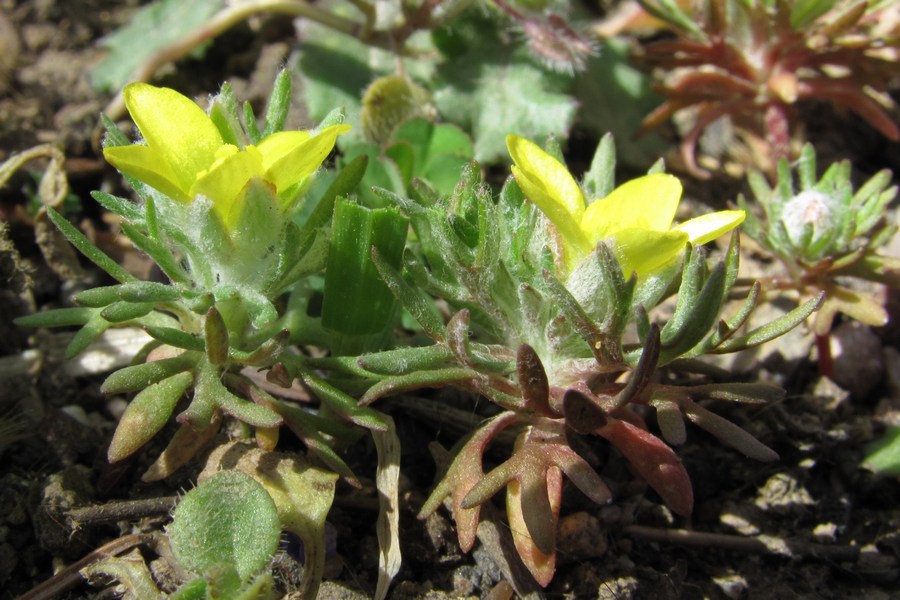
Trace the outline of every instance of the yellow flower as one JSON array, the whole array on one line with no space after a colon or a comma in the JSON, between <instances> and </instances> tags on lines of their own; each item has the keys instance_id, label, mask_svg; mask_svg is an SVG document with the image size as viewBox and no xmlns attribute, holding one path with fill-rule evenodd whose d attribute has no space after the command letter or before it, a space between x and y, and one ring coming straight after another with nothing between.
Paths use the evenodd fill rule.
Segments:
<instances>
[{"instance_id":1,"label":"yellow flower","mask_svg":"<svg viewBox=\"0 0 900 600\"><path fill-rule=\"evenodd\" d=\"M564 165L527 139L510 134L506 139L509 152L514 162L512 173L526 197L540 208L556 227L563 241L566 267L569 273L602 239L612 239L618 259L626 273L646 274L669 263L684 249L686 243L698 245L708 242L737 227L744 220L745 212L740 210L721 211L700 216L673 228L672 223L681 197L682 187L678 179L671 175L655 174L637 178L618 187L606 197L587 204L581 188Z\"/></svg>"},{"instance_id":2,"label":"yellow flower","mask_svg":"<svg viewBox=\"0 0 900 600\"><path fill-rule=\"evenodd\" d=\"M332 125L313 137L308 131L286 131L267 136L255 146L249 145L242 149L226 143L214 123L200 107L188 98L173 90L142 83L132 83L124 89L125 103L146 143L104 148L104 157L124 174L132 176L177 201L189 203L198 195L207 196L213 203L216 211L228 229L232 229L241 213L242 190L253 178L262 180L274 187L282 212L288 209L305 181L314 173L331 151L338 135L350 129L348 125Z\"/></svg>"}]
</instances>

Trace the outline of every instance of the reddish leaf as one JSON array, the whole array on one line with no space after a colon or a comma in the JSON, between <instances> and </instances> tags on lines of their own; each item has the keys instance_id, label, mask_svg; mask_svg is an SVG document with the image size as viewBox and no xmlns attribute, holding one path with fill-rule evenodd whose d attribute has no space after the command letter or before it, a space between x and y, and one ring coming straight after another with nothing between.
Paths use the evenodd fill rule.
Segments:
<instances>
[{"instance_id":1,"label":"reddish leaf","mask_svg":"<svg viewBox=\"0 0 900 600\"><path fill-rule=\"evenodd\" d=\"M610 418L606 424L595 432L610 441L628 460L641 477L657 492L671 509L678 514L686 516L692 512L693 504L692 486L688 474L680 460L671 448L654 435L629 423Z\"/></svg>"},{"instance_id":2,"label":"reddish leaf","mask_svg":"<svg viewBox=\"0 0 900 600\"><path fill-rule=\"evenodd\" d=\"M495 435L510 425L518 418L514 412L505 412L494 418L475 432L473 436L468 440L454 459L447 473L426 501L418 515L418 519L425 519L435 511L447 496L451 497L454 518L456 522L459 543L462 550L467 553L474 546L479 518L479 503L463 507L463 500L483 477L482 456L487 445Z\"/></svg>"},{"instance_id":3,"label":"reddish leaf","mask_svg":"<svg viewBox=\"0 0 900 600\"><path fill-rule=\"evenodd\" d=\"M516 480L511 481L507 488L507 517L517 551L524 564L535 579L541 586L546 587L551 581L555 572L556 558L556 534L562 491L562 475L558 468L552 467L547 471L544 483L544 494L549 502L546 529L552 531L553 537L549 552L541 551L541 545L536 542L530 532L534 530L534 526L528 526L528 514L532 512L528 495L523 493L523 486Z\"/></svg>"}]
</instances>

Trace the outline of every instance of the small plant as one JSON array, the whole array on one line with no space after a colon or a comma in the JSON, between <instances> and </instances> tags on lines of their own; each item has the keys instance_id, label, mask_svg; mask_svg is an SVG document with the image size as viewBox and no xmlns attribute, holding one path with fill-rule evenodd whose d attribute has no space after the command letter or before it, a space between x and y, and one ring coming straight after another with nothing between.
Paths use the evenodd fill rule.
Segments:
<instances>
[{"instance_id":1,"label":"small plant","mask_svg":"<svg viewBox=\"0 0 900 600\"><path fill-rule=\"evenodd\" d=\"M843 313L861 322L874 326L884 325L889 318L885 310L872 294L853 285L854 279L900 287L900 259L879 254L898 228L886 220L886 208L897 195L897 186L891 186L892 174L887 170L880 171L855 191L851 182L851 167L847 161L832 164L818 180L815 150L807 143L796 164L796 181L789 163L783 159L779 162L777 183L771 187L761 173L750 172L748 182L762 214L758 214L744 197L739 197L738 204L748 212L744 230L782 262L786 270L786 278L776 277L770 282L775 289L794 290L804 298L824 293L823 303L812 322L812 330L819 339L820 364L825 374L831 371L827 337L837 313Z\"/></svg>"},{"instance_id":2,"label":"small plant","mask_svg":"<svg viewBox=\"0 0 900 600\"><path fill-rule=\"evenodd\" d=\"M136 246L148 254L171 280L170 284L139 281L91 245L83 235L56 212L48 211L54 222L77 248L119 283L86 291L73 298L80 307L35 314L17 321L28 326L82 325L66 351L73 357L110 326L140 325L158 341L136 357L135 364L111 374L101 388L108 394L138 392L121 419L107 454L113 463L131 455L164 427L180 398L190 390L192 401L177 417L183 428L174 438L161 460L144 477L156 481L184 463L217 431L223 413L256 427L262 438L270 437L285 422L333 467L353 482L354 476L325 442L302 412L271 398L237 373L242 366L264 367L274 365L290 336L273 301L306 275L323 270L327 256L327 236L321 222L329 220L336 192L323 199L324 216L312 219L301 229L290 219L310 178L332 149L337 135L347 130L337 114L317 131L281 132L290 95L290 80L285 71L277 80L263 130L259 131L251 111L240 120L235 100L227 85L211 102L208 115L189 99L172 90L133 83L125 92L126 101L145 142L131 145L117 129L110 128L104 152L141 197L141 205L97 191L94 199L123 218L122 228ZM342 399L338 415L350 405Z\"/></svg>"},{"instance_id":3,"label":"small plant","mask_svg":"<svg viewBox=\"0 0 900 600\"><path fill-rule=\"evenodd\" d=\"M222 471L211 477L186 494L177 507L167 533L174 555L180 566L201 576L188 584L173 596L185 600L196 598L248 599L273 597L273 582L265 567L275 553L280 537L279 518L275 503L263 487L251 477L239 471Z\"/></svg>"},{"instance_id":4,"label":"small plant","mask_svg":"<svg viewBox=\"0 0 900 600\"><path fill-rule=\"evenodd\" d=\"M272 577L265 569L278 547L281 531L276 505L263 486L248 475L236 470L219 472L188 492L179 502L167 531L168 541L178 565L198 577L180 587L174 594L167 596L157 588L143 562L114 557L107 557L82 570L82 575L88 578L103 574L114 577L124 585L126 599L171 598L177 600L251 600L275 597Z\"/></svg>"},{"instance_id":5,"label":"small plant","mask_svg":"<svg viewBox=\"0 0 900 600\"><path fill-rule=\"evenodd\" d=\"M723 384L679 387L650 382L655 369L683 358L742 349L775 337L805 318L818 302L814 299L778 322L741 335L737 332L758 301L757 287L737 315L720 321L719 312L736 279L738 249L735 235L725 258L710 268L705 250L692 247L731 231L744 218L741 210L714 213L671 227L682 189L677 179L657 171L614 189L612 177L615 160L611 137L603 140L584 185L592 204L562 163L530 141L512 135L506 140L516 166L496 202L474 163L467 168L453 195L443 196L419 183L415 200L383 192L385 199L402 207L416 233L400 271L382 259L380 248L372 248L373 263L393 293L431 339L433 344L347 357L312 359L310 365L333 371L335 379L351 376L369 383L359 402L364 406L384 396L420 388L450 385L482 395L501 410L459 444L453 462L419 513L422 519L438 509L445 497L451 497L461 547L467 551L474 545L480 506L504 487L507 493L507 513L518 553L539 583L547 586L555 570L556 530L564 475L596 503L609 501L611 493L592 467L569 446L570 435L600 436L618 449L676 513L688 515L694 502L688 474L669 445L648 430L633 405L653 406L665 440L676 445L686 440L683 419L690 420L751 457L773 461L775 453L738 427L697 404L699 397L752 403L779 396L778 390L762 384ZM484 473L482 455L502 431L514 434L516 441L507 458L494 469ZM648 314L672 289L679 289L676 314L664 325L652 323ZM627 326L637 324L638 343L623 342ZM452 315L445 324L435 300L449 305Z\"/></svg>"},{"instance_id":6,"label":"small plant","mask_svg":"<svg viewBox=\"0 0 900 600\"><path fill-rule=\"evenodd\" d=\"M291 314L274 303L301 280L324 269L329 256L330 223L338 190L355 186L361 175L359 168L348 168L322 196L316 209L301 228L292 219L313 175L331 151L337 137L348 129L337 112L315 131L281 131L289 102L290 80L285 71L278 77L261 131L248 104L242 117L228 85L210 101L209 113L173 90L136 83L125 89L125 101L144 139L133 145L110 123L104 151L106 158L121 170L141 200L137 203L97 191L96 200L122 218L121 229L171 280L166 284L138 280L94 246L62 216L48 208L49 217L75 247L118 283L75 294L76 307L53 310L18 319L20 325L36 327L81 326L65 352L72 358L110 327L140 326L154 338L127 366L109 375L101 387L105 394L135 393L116 428L107 455L113 463L129 458L165 427L185 395L190 399L175 419L181 426L157 460L142 476L145 481L159 481L192 459L216 434L226 416L255 429L256 444L267 450L275 449L281 425L287 425L322 463L358 487L357 478L332 446L337 441L353 441L360 436L360 426L386 432L389 424L376 411L358 406L354 400L292 362L297 375L329 406L316 415L267 393L240 371L245 367L268 368L275 366L291 338ZM323 566L308 564L305 597L314 598ZM312 548L320 531L307 529L296 533Z\"/></svg>"},{"instance_id":7,"label":"small plant","mask_svg":"<svg viewBox=\"0 0 900 600\"><path fill-rule=\"evenodd\" d=\"M216 504L217 489L203 480L222 466L251 475L274 503L279 527L301 536L306 552L302 597L315 597L324 564L324 524L338 477L357 487L360 483L336 449L370 430L378 455L380 566L376 598L382 598L399 566L398 445L391 420L368 405L385 396L428 387L452 386L486 397L500 409L459 444L451 465L421 510L423 519L450 496L463 549L474 544L481 505L505 488L508 517L517 551L540 585L549 585L556 567L556 524L561 509L563 474L595 502L607 502L612 494L593 467L569 445L573 436L604 438L676 513L687 516L693 508L692 482L672 447L686 441L686 419L752 458L772 461L778 455L747 432L701 405L700 400L757 403L780 397L780 389L753 383L674 385L653 375L660 369L713 353L733 352L772 340L805 319L821 300L815 296L781 318L748 332L742 329L761 297L756 284L733 315L720 316L738 278L739 245L735 229L745 218L744 210L721 211L673 224L683 188L657 163L646 176L614 186L615 152L611 136L602 139L582 185L550 150L514 134L504 140L515 166L496 200L476 163L467 163L456 185L449 185L446 170L457 167L473 148L458 130L415 118L385 127L373 148L362 146L322 188L310 181L347 127L334 112L314 131L283 131L290 79L280 74L261 128L248 106L242 113L226 85L206 110L172 90L134 83L125 90L125 102L144 139L135 145L110 124L104 154L127 178L140 200L136 203L101 192L93 197L122 218L122 230L171 279L169 284L139 281L95 247L59 213L47 213L69 241L119 283L77 293L77 307L27 316L18 323L33 326L81 325L67 351L74 356L110 326L142 326L155 339L125 368L110 374L101 387L108 394L135 393L112 436L107 458L118 463L138 451L174 416L181 427L142 479L157 481L199 454L228 417L241 421L256 443L221 444L213 450L199 484L169 530L177 558L201 578L180 592L184 598L254 595L271 588L259 552L247 565L238 559L238 547L203 540L191 551L194 526L231 537L247 522ZM322 403L316 413L269 394L245 371L266 370L269 381L289 387L296 377ZM361 205L351 194L365 178L370 163L397 166L399 194L379 187ZM329 473L275 451L283 424L294 432ZM505 433L516 438L504 461L485 473L482 454ZM242 486L261 499L259 486L234 473L212 477L216 484ZM723 256L712 262L702 244L733 232ZM411 337L395 335L403 307L418 324ZM636 407L650 407L661 434L652 433ZM676 294L673 315L661 321L659 304ZM312 344L330 353L316 358L292 350ZM309 309L316 294L321 293L320 311Z\"/></svg>"},{"instance_id":8,"label":"small plant","mask_svg":"<svg viewBox=\"0 0 900 600\"><path fill-rule=\"evenodd\" d=\"M765 144L766 151L760 153L761 162L775 165L780 157L792 157L791 140L797 129L796 103L806 100L825 101L854 112L887 138L900 141L900 129L888 112L894 108L886 87L896 69L897 37L875 33L879 12L888 10L891 2L815 0L784 2L772 0L706 0L697 11L687 11L671 0L641 0L641 5L675 31L676 38L650 42L643 50L646 64L659 70L658 92L667 100L645 119L643 129L655 127L687 109L695 109L694 124L680 144L687 167L701 175L695 161L695 147L702 131L725 116L746 135Z\"/></svg>"}]
</instances>

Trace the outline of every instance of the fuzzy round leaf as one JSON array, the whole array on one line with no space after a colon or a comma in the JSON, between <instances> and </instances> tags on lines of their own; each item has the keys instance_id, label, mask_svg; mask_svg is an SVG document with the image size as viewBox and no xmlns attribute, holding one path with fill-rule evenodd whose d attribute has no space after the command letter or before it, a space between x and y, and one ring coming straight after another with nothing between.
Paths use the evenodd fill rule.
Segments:
<instances>
[{"instance_id":1,"label":"fuzzy round leaf","mask_svg":"<svg viewBox=\"0 0 900 600\"><path fill-rule=\"evenodd\" d=\"M280 537L280 524L275 503L263 487L250 476L238 471L223 471L211 477L186 494L174 512L173 521L167 530L173 552L180 565L198 574L205 574L222 565L233 565L242 581L246 581L263 569L275 551Z\"/></svg>"}]
</instances>

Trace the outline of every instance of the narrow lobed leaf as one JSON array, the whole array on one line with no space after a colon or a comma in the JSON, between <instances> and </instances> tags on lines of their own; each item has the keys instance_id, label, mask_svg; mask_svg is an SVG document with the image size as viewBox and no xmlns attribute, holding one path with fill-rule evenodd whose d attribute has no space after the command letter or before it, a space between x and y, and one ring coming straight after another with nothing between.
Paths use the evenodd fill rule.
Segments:
<instances>
[{"instance_id":1,"label":"narrow lobed leaf","mask_svg":"<svg viewBox=\"0 0 900 600\"><path fill-rule=\"evenodd\" d=\"M112 373L104 382L101 387L101 392L106 395L118 394L136 391L179 373L194 368L198 355L190 353L184 353L178 356L143 364L126 367Z\"/></svg>"},{"instance_id":2,"label":"narrow lobed leaf","mask_svg":"<svg viewBox=\"0 0 900 600\"><path fill-rule=\"evenodd\" d=\"M52 208L47 207L47 215L54 224L76 249L102 270L121 283L137 281L137 278L132 275L111 258L91 243L89 239L66 219Z\"/></svg>"},{"instance_id":3,"label":"narrow lobed leaf","mask_svg":"<svg viewBox=\"0 0 900 600\"><path fill-rule=\"evenodd\" d=\"M726 353L735 352L754 347L778 337L789 331L801 323L820 306L825 295L823 292L778 318L743 335L728 340L710 352L717 353Z\"/></svg>"},{"instance_id":4,"label":"narrow lobed leaf","mask_svg":"<svg viewBox=\"0 0 900 600\"><path fill-rule=\"evenodd\" d=\"M179 329L168 327L146 326L143 328L150 336L170 346L187 350L199 352L206 352L206 345L204 339L198 336L191 334Z\"/></svg>"},{"instance_id":5,"label":"narrow lobed leaf","mask_svg":"<svg viewBox=\"0 0 900 600\"><path fill-rule=\"evenodd\" d=\"M128 457L135 452L158 433L169 419L178 401L187 390L194 378L191 372L181 372L145 388L132 399L119 421L107 452L108 461L112 463Z\"/></svg>"}]
</instances>

